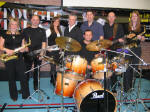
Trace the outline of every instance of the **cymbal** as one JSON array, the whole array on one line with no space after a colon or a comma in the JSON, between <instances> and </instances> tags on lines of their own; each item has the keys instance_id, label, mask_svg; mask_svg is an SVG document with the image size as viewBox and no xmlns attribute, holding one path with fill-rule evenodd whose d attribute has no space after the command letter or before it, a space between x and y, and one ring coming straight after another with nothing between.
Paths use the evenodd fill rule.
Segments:
<instances>
[{"instance_id":1,"label":"cymbal","mask_svg":"<svg viewBox=\"0 0 150 112\"><path fill-rule=\"evenodd\" d=\"M81 50L81 46L79 42L69 37L57 37L55 40L56 44L61 48L67 51L71 51L76 52Z\"/></svg>"},{"instance_id":2,"label":"cymbal","mask_svg":"<svg viewBox=\"0 0 150 112\"><path fill-rule=\"evenodd\" d=\"M97 40L92 42L86 46L87 50L92 51L99 51L103 49L109 48L112 44L112 41L110 40Z\"/></svg>"},{"instance_id":3,"label":"cymbal","mask_svg":"<svg viewBox=\"0 0 150 112\"><path fill-rule=\"evenodd\" d=\"M43 60L45 61L49 61L47 62L57 65L59 64L55 61L54 62L54 58L52 57L47 56L43 56Z\"/></svg>"}]
</instances>

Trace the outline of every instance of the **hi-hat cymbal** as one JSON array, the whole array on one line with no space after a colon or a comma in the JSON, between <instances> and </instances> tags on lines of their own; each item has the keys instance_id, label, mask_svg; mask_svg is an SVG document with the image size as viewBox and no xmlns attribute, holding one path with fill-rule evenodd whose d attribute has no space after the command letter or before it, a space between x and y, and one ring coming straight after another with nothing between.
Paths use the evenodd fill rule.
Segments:
<instances>
[{"instance_id":1,"label":"hi-hat cymbal","mask_svg":"<svg viewBox=\"0 0 150 112\"><path fill-rule=\"evenodd\" d=\"M87 50L92 51L99 51L103 49L109 48L112 44L112 41L110 40L97 40L92 42L86 46Z\"/></svg>"},{"instance_id":2,"label":"hi-hat cymbal","mask_svg":"<svg viewBox=\"0 0 150 112\"><path fill-rule=\"evenodd\" d=\"M47 56L43 56L43 58L41 58L45 61L49 61L47 62L57 65L59 64L55 61L54 62L54 58L52 57Z\"/></svg>"},{"instance_id":3,"label":"hi-hat cymbal","mask_svg":"<svg viewBox=\"0 0 150 112\"><path fill-rule=\"evenodd\" d=\"M76 52L81 50L81 46L79 42L69 37L57 37L55 40L56 44L61 48L67 51L71 51Z\"/></svg>"}]
</instances>

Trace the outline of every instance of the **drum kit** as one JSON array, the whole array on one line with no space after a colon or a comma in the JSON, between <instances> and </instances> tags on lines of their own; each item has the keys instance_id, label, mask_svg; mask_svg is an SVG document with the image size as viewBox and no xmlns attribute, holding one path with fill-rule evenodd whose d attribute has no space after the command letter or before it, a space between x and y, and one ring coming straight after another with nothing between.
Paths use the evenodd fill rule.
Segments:
<instances>
[{"instance_id":1,"label":"drum kit","mask_svg":"<svg viewBox=\"0 0 150 112\"><path fill-rule=\"evenodd\" d=\"M109 78L111 77L113 72L118 72L118 74L120 74L125 71L126 66L125 65L129 62L122 57L115 57L110 61L107 59L105 55L101 55L97 57L94 57L92 61L91 62L92 79L86 79L86 74L87 66L88 64L86 59L78 55L71 55L65 56L65 51L76 52L80 51L81 50L81 46L79 42L69 37L60 37L55 40L57 45L63 50L63 61L61 70L57 73L56 83L55 88L55 93L62 96L62 106L63 104L63 98L66 97L72 97L75 99L78 111L83 112L98 112L98 110L106 111L104 107L106 106L108 110L107 111L110 112L115 112L117 111L116 107L117 103L116 99L113 94L113 93L108 90L106 90L104 85L100 83L100 80L105 80L105 78ZM108 40L97 40L92 42L86 46L86 49L92 52L95 51L99 51L103 50L106 52L112 50L106 50L112 45L112 41ZM106 77L105 75L106 72ZM105 99L106 96L106 101ZM86 107L88 106L89 108Z\"/></svg>"}]
</instances>

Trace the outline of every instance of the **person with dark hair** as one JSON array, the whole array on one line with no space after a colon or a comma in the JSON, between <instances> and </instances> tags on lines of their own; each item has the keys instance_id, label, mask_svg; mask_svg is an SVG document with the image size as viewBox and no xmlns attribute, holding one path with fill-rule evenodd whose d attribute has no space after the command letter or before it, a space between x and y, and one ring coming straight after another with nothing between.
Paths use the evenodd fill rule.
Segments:
<instances>
[{"instance_id":1,"label":"person with dark hair","mask_svg":"<svg viewBox=\"0 0 150 112\"><path fill-rule=\"evenodd\" d=\"M47 31L49 35L47 35L48 37L48 46L56 45L55 39L58 37L60 37L62 35L60 27L60 18L58 17L54 17L52 20L52 21L50 25L50 29L47 30ZM56 65L51 63L50 65L51 65L50 73L51 81L50 82L54 85L55 85L56 79L56 73L57 75L56 70ZM58 63L59 63L60 59L58 58L60 58L59 51L53 51L47 50L49 51L45 54L48 56L53 57L54 61Z\"/></svg>"},{"instance_id":2,"label":"person with dark hair","mask_svg":"<svg viewBox=\"0 0 150 112\"><path fill-rule=\"evenodd\" d=\"M32 64L34 63L34 67L40 66L41 65L41 61L40 56L43 56L44 54L44 50L41 50L40 55L35 54L31 55L28 54L33 54L29 52L34 52L35 50L44 49L46 48L46 35L45 30L39 27L40 20L39 16L35 15L33 15L31 19L31 26L26 28L26 29L23 30L23 33L27 42L30 40L31 40L31 46L28 47L28 52L25 56L26 71L28 71L32 68ZM38 71L39 73L38 69L34 69L33 77L34 81L33 80L34 84L34 90L37 90L38 88ZM29 73L31 72L29 72L25 75L28 75L29 78Z\"/></svg>"},{"instance_id":3,"label":"person with dark hair","mask_svg":"<svg viewBox=\"0 0 150 112\"><path fill-rule=\"evenodd\" d=\"M133 11L131 14L130 21L126 30L127 36L127 43L129 50L128 48L129 53L133 56L127 57L129 61L129 64L137 64L139 63L139 59L133 54L136 54L139 58L141 55L141 49L140 42L145 40L145 37L143 35L145 29L144 28L141 24L141 22L140 15L138 11ZM137 73L132 69L135 68L135 70L138 70L138 66L136 65L131 67L134 67L132 68L129 66L126 71L124 75L123 84L125 93L126 92L128 92L133 86L133 77L135 77L135 73Z\"/></svg>"},{"instance_id":4,"label":"person with dark hair","mask_svg":"<svg viewBox=\"0 0 150 112\"><path fill-rule=\"evenodd\" d=\"M87 31L86 29L83 35L84 39L81 44L82 45L82 49L79 51L79 55L83 57L87 60L89 65L90 65L91 60L93 59L95 54L99 52L91 51L87 50L86 46L92 42L93 42L92 37L93 39L93 34L91 30L87 29Z\"/></svg>"},{"instance_id":5,"label":"person with dark hair","mask_svg":"<svg viewBox=\"0 0 150 112\"><path fill-rule=\"evenodd\" d=\"M28 83L27 78L27 76L25 74L25 66L23 58L22 53L23 52L26 50L24 46L25 46L25 41L24 37L20 31L19 33L19 20L15 18L11 18L9 22L8 30L2 34L2 36L0 38L0 50L6 52L6 57L10 58L9 60L5 62L6 72L8 75L9 81L8 79L9 84L9 88L10 96L13 101L16 101L18 98L18 94L16 82L16 78L18 78L20 81L22 93L22 97L23 99L27 99L30 96ZM8 56L12 56L16 53L14 52L18 53L16 55L17 57L12 58L12 59ZM20 48L20 49L18 52L17 49Z\"/></svg>"},{"instance_id":6,"label":"person with dark hair","mask_svg":"<svg viewBox=\"0 0 150 112\"><path fill-rule=\"evenodd\" d=\"M95 21L94 20L94 15L93 11L89 10L86 12L86 15L87 21L83 22L83 23L80 28L82 29L82 32L85 32L85 30L90 29L93 33L93 40L98 40L103 39L104 34L103 30L103 26L99 23Z\"/></svg>"},{"instance_id":7,"label":"person with dark hair","mask_svg":"<svg viewBox=\"0 0 150 112\"><path fill-rule=\"evenodd\" d=\"M87 50L86 46L92 42L93 42L92 37L93 39L93 34L91 30L87 29L87 31L86 29L83 35L84 40L81 42L82 48L78 53L79 53L79 55L87 60L87 69L88 67L87 72L87 76L85 77L90 78L91 76L90 77L91 74L91 63L92 59L94 59L97 53L98 55L98 52L96 51L91 51Z\"/></svg>"}]
</instances>

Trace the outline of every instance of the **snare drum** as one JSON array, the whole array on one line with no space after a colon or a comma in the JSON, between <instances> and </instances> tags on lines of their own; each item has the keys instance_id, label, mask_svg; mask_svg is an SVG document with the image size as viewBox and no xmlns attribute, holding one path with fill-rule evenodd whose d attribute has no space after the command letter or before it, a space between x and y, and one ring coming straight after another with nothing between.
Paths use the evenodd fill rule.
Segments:
<instances>
[{"instance_id":1,"label":"snare drum","mask_svg":"<svg viewBox=\"0 0 150 112\"><path fill-rule=\"evenodd\" d=\"M63 96L66 97L72 97L72 96L74 92L74 90L75 88L78 83L78 81L69 79L64 77L63 80ZM61 89L62 85L61 87L62 77L62 73L59 73L58 71L56 81L55 92L57 95L61 95ZM64 76L66 75L70 75L72 74L66 73L65 72Z\"/></svg>"},{"instance_id":2,"label":"snare drum","mask_svg":"<svg viewBox=\"0 0 150 112\"><path fill-rule=\"evenodd\" d=\"M87 64L87 60L86 59L81 57L82 56L76 55L71 55L67 56L65 63L65 66L73 72L78 73L76 74L81 74L85 75L86 71Z\"/></svg>"},{"instance_id":3,"label":"snare drum","mask_svg":"<svg viewBox=\"0 0 150 112\"><path fill-rule=\"evenodd\" d=\"M105 68L108 67L109 69L109 64L107 64L107 58L106 60L104 56L99 56L98 58L94 58L91 62L92 70L93 74L92 77L96 79L101 79L99 80L104 79L104 72L106 72L106 78L108 78L112 76L112 70Z\"/></svg>"},{"instance_id":4,"label":"snare drum","mask_svg":"<svg viewBox=\"0 0 150 112\"><path fill-rule=\"evenodd\" d=\"M104 91L102 87L102 84L97 81L93 79L89 79L84 81L80 83L79 83L74 92L74 95L73 95L76 102L77 107L79 112L103 112L105 111L104 106L105 108L104 103L104 97L107 97L106 103L107 109L108 107L108 112L116 112L117 108L115 107L117 107L117 103L115 98L112 93L106 90L106 92L104 96Z\"/></svg>"}]
</instances>

